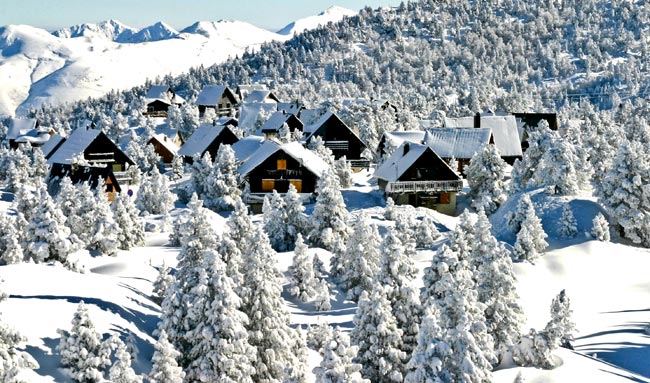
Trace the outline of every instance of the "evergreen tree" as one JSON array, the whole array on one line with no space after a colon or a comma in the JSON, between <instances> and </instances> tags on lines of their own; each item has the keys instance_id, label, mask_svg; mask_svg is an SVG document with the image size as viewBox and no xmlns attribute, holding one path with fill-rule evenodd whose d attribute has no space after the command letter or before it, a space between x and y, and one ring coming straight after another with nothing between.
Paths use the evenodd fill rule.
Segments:
<instances>
[{"instance_id":1,"label":"evergreen tree","mask_svg":"<svg viewBox=\"0 0 650 383\"><path fill-rule=\"evenodd\" d=\"M354 319L354 327L351 333L351 343L358 347L356 362L362 365L362 376L373 382L381 383L386 382L402 382L404 375L404 370L408 355L400 348L403 332L398 328L397 321L391 311L391 307L385 289L378 281L374 286L370 295L366 292L362 293Z\"/></svg>"},{"instance_id":2,"label":"evergreen tree","mask_svg":"<svg viewBox=\"0 0 650 383\"><path fill-rule=\"evenodd\" d=\"M450 355L451 351L448 345L442 340L444 335L441 328L437 325L437 314L435 310L435 306L429 306L424 312L420 329L417 346L414 351L407 365L408 373L404 381L406 383L442 383L444 378L442 367L442 361Z\"/></svg>"},{"instance_id":3,"label":"evergreen tree","mask_svg":"<svg viewBox=\"0 0 650 383\"><path fill-rule=\"evenodd\" d=\"M521 228L518 233L513 252L516 259L521 260L527 260L532 262L542 254L548 245L548 244L545 240L547 236L543 229L540 219L536 216L534 208L531 206L527 211L524 219L521 224Z\"/></svg>"},{"instance_id":4,"label":"evergreen tree","mask_svg":"<svg viewBox=\"0 0 650 383\"><path fill-rule=\"evenodd\" d=\"M151 214L155 214L166 215L173 208L173 204L176 198L169 188L167 178L159 172L157 168L153 167L149 176L145 176L136 197L135 204L142 211Z\"/></svg>"},{"instance_id":5,"label":"evergreen tree","mask_svg":"<svg viewBox=\"0 0 650 383\"><path fill-rule=\"evenodd\" d=\"M20 238L15 225L15 220L3 213L0 217L0 254L2 254L1 259L8 264L14 264L22 262L24 258L23 250L20 242Z\"/></svg>"},{"instance_id":6,"label":"evergreen tree","mask_svg":"<svg viewBox=\"0 0 650 383\"><path fill-rule=\"evenodd\" d=\"M182 156L176 155L172 160L172 170L171 174L170 179L174 181L177 181L183 178L184 174L184 163L183 158Z\"/></svg>"},{"instance_id":7,"label":"evergreen tree","mask_svg":"<svg viewBox=\"0 0 650 383\"><path fill-rule=\"evenodd\" d=\"M289 269L289 282L290 284L289 291L291 295L298 298L303 302L307 302L315 297L318 286L318 281L314 274L313 257L307 253L308 249L299 233L294 252L293 262Z\"/></svg>"},{"instance_id":8,"label":"evergreen tree","mask_svg":"<svg viewBox=\"0 0 650 383\"><path fill-rule=\"evenodd\" d=\"M416 246L419 248L426 248L430 247L434 245L436 239L440 238L440 234L432 218L426 215L417 225L415 232L415 236Z\"/></svg>"},{"instance_id":9,"label":"evergreen tree","mask_svg":"<svg viewBox=\"0 0 650 383\"><path fill-rule=\"evenodd\" d=\"M396 218L398 213L394 201L390 196L386 200L386 206L384 212L384 218L387 220L393 220L393 222Z\"/></svg>"},{"instance_id":10,"label":"evergreen tree","mask_svg":"<svg viewBox=\"0 0 650 383\"><path fill-rule=\"evenodd\" d=\"M305 208L301 198L294 185L290 184L287 192L284 197L286 228L287 241L290 245L286 250L291 250L297 239L298 234L302 234L304 238L310 231L311 223L308 216L304 212Z\"/></svg>"},{"instance_id":11,"label":"evergreen tree","mask_svg":"<svg viewBox=\"0 0 650 383\"><path fill-rule=\"evenodd\" d=\"M194 155L190 171L190 176L192 188L192 191L198 195L200 199L205 199L208 194L208 187L207 182L212 172L213 165L211 156L208 150L206 151L202 158L199 153Z\"/></svg>"},{"instance_id":12,"label":"evergreen tree","mask_svg":"<svg viewBox=\"0 0 650 383\"><path fill-rule=\"evenodd\" d=\"M115 352L115 363L109 368L109 378L112 383L142 383L142 377L137 375L131 366L132 361L132 357L124 343L120 340L117 345L117 348Z\"/></svg>"},{"instance_id":13,"label":"evergreen tree","mask_svg":"<svg viewBox=\"0 0 650 383\"><path fill-rule=\"evenodd\" d=\"M206 201L206 207L212 208L218 211L232 210L236 200L241 198L241 191L238 187L238 180L237 165L235 155L230 145L221 144L217 152L215 162L207 179L207 183L205 189L206 196L202 198Z\"/></svg>"},{"instance_id":14,"label":"evergreen tree","mask_svg":"<svg viewBox=\"0 0 650 383\"><path fill-rule=\"evenodd\" d=\"M592 221L592 229L591 233L592 237L600 241L610 241L609 224L607 220L601 212L594 217Z\"/></svg>"},{"instance_id":15,"label":"evergreen tree","mask_svg":"<svg viewBox=\"0 0 650 383\"><path fill-rule=\"evenodd\" d=\"M537 165L532 181L537 185L544 185L552 188L554 194L565 195L575 195L579 190L578 172L575 167L577 160L575 150L569 142L560 137L552 139L549 146L541 157L540 161Z\"/></svg>"},{"instance_id":16,"label":"evergreen tree","mask_svg":"<svg viewBox=\"0 0 650 383\"><path fill-rule=\"evenodd\" d=\"M313 370L316 377L316 383L370 383L370 381L361 377L360 371L362 367L361 365L353 362L356 356L358 348L350 345L349 337L345 334L337 327L335 327L332 334L331 338L327 340L320 351L322 358L320 365Z\"/></svg>"},{"instance_id":17,"label":"evergreen tree","mask_svg":"<svg viewBox=\"0 0 650 383\"><path fill-rule=\"evenodd\" d=\"M83 301L81 301L73 318L71 331L60 330L56 331L60 334L61 338L56 350L60 353L62 365L67 368L67 373L73 381L86 383L89 382L101 382L103 379L103 371L105 367L110 364L110 350L103 346L100 335L95 329L94 324L90 318L86 307Z\"/></svg>"},{"instance_id":18,"label":"evergreen tree","mask_svg":"<svg viewBox=\"0 0 650 383\"><path fill-rule=\"evenodd\" d=\"M144 231L144 226L139 217L139 212L132 198L125 193L118 193L112 204L112 208L116 224L120 229L117 238L119 249L128 250L133 247L144 245L145 234Z\"/></svg>"},{"instance_id":19,"label":"evergreen tree","mask_svg":"<svg viewBox=\"0 0 650 383\"><path fill-rule=\"evenodd\" d=\"M575 330L575 324L572 320L572 311L570 307L570 301L564 289L553 300L551 306L551 319L546 326L544 331L550 339L554 340L554 343L563 347L571 348L570 342L572 341Z\"/></svg>"},{"instance_id":20,"label":"evergreen tree","mask_svg":"<svg viewBox=\"0 0 650 383\"><path fill-rule=\"evenodd\" d=\"M286 224L288 219L286 212L286 207L284 199L273 189L273 193L269 198L269 194L265 196L263 204L264 229L268 236L272 246L277 251L287 251L291 246Z\"/></svg>"},{"instance_id":21,"label":"evergreen tree","mask_svg":"<svg viewBox=\"0 0 650 383\"><path fill-rule=\"evenodd\" d=\"M523 194L519 200L516 207L515 211L510 211L506 216L506 221L508 226L513 233L518 233L521 228L521 224L530 210L534 210L534 206L530 197L528 194Z\"/></svg>"},{"instance_id":22,"label":"evergreen tree","mask_svg":"<svg viewBox=\"0 0 650 383\"><path fill-rule=\"evenodd\" d=\"M361 213L355 223L352 234L347 244L345 252L342 258L341 269L340 285L347 293L347 298L357 302L363 291L371 291L373 283L373 279L379 270L380 254L378 246L381 242L378 230L376 226L370 224L370 217L365 213Z\"/></svg>"},{"instance_id":23,"label":"evergreen tree","mask_svg":"<svg viewBox=\"0 0 650 383\"><path fill-rule=\"evenodd\" d=\"M91 249L96 249L107 255L115 255L120 244L118 239L122 233L123 229L118 225L114 218L114 214L112 210L105 194L98 191L95 195L94 212L93 216L92 229L93 234L89 245Z\"/></svg>"},{"instance_id":24,"label":"evergreen tree","mask_svg":"<svg viewBox=\"0 0 650 383\"><path fill-rule=\"evenodd\" d=\"M314 301L314 305L317 311L327 311L331 310L330 294L329 285L325 279L321 279L317 281Z\"/></svg>"},{"instance_id":25,"label":"evergreen tree","mask_svg":"<svg viewBox=\"0 0 650 383\"><path fill-rule=\"evenodd\" d=\"M495 145L490 144L485 146L483 150L475 154L472 158L469 165L466 170L467 178L470 188L470 193L473 199L472 205L478 210L482 207L489 214L493 213L506 199L504 178L507 165L503 160L498 150Z\"/></svg>"},{"instance_id":26,"label":"evergreen tree","mask_svg":"<svg viewBox=\"0 0 650 383\"><path fill-rule=\"evenodd\" d=\"M577 234L577 222L572 212L571 208L569 204L565 204L562 208L562 214L559 222L558 233L561 237L570 238L574 238Z\"/></svg>"},{"instance_id":27,"label":"evergreen tree","mask_svg":"<svg viewBox=\"0 0 650 383\"><path fill-rule=\"evenodd\" d=\"M334 170L339 180L339 183L342 188L347 188L351 187L353 183L352 174L352 169L350 163L347 161L346 156L343 156L334 162Z\"/></svg>"},{"instance_id":28,"label":"evergreen tree","mask_svg":"<svg viewBox=\"0 0 650 383\"><path fill-rule=\"evenodd\" d=\"M151 383L182 383L185 375L181 367L178 366L177 361L181 355L168 340L166 332L164 330L160 332L157 343L154 346L154 352L152 358L152 368L148 378Z\"/></svg>"},{"instance_id":29,"label":"evergreen tree","mask_svg":"<svg viewBox=\"0 0 650 383\"><path fill-rule=\"evenodd\" d=\"M170 270L168 266L164 263L160 266L158 275L156 279L153 284L153 292L154 296L158 298L159 302L162 302L165 296L167 291L174 282L175 281L174 277L170 274Z\"/></svg>"},{"instance_id":30,"label":"evergreen tree","mask_svg":"<svg viewBox=\"0 0 650 383\"><path fill-rule=\"evenodd\" d=\"M60 209L65 218L65 224L70 230L71 234L75 236L84 247L89 245L93 241L96 203L95 194L88 183L82 183L75 186L65 177L61 183L61 187L56 198L57 205Z\"/></svg>"},{"instance_id":31,"label":"evergreen tree","mask_svg":"<svg viewBox=\"0 0 650 383\"><path fill-rule=\"evenodd\" d=\"M459 217L459 222L452 232L450 238L450 247L456 254L459 260L464 260L470 262L469 266L471 270L477 266L472 263L471 254L475 234L474 233L474 220L468 210L465 210Z\"/></svg>"}]
</instances>

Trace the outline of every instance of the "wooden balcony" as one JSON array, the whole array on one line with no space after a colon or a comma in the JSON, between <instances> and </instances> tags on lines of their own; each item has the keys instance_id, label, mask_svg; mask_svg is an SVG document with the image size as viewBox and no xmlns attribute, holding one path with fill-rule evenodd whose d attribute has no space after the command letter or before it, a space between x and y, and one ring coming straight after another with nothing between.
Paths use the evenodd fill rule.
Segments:
<instances>
[{"instance_id":1,"label":"wooden balcony","mask_svg":"<svg viewBox=\"0 0 650 383\"><path fill-rule=\"evenodd\" d=\"M461 179L456 181L408 181L388 182L385 188L385 193L403 193L426 192L461 192L463 184Z\"/></svg>"}]
</instances>

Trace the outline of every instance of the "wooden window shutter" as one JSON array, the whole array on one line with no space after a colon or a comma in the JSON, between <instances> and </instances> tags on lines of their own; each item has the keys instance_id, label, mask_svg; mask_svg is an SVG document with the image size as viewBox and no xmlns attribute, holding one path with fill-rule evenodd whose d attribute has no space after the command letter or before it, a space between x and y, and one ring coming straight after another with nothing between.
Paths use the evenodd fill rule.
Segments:
<instances>
[{"instance_id":1,"label":"wooden window shutter","mask_svg":"<svg viewBox=\"0 0 650 383\"><path fill-rule=\"evenodd\" d=\"M262 191L265 192L271 192L275 189L274 180L275 179L262 179Z\"/></svg>"},{"instance_id":2,"label":"wooden window shutter","mask_svg":"<svg viewBox=\"0 0 650 383\"><path fill-rule=\"evenodd\" d=\"M302 180L298 179L292 179L294 180L289 180L290 184L294 186L295 187L297 192L300 193L302 192Z\"/></svg>"},{"instance_id":3,"label":"wooden window shutter","mask_svg":"<svg viewBox=\"0 0 650 383\"><path fill-rule=\"evenodd\" d=\"M277 162L277 170L286 170L287 168L287 160L285 159L278 159Z\"/></svg>"}]
</instances>

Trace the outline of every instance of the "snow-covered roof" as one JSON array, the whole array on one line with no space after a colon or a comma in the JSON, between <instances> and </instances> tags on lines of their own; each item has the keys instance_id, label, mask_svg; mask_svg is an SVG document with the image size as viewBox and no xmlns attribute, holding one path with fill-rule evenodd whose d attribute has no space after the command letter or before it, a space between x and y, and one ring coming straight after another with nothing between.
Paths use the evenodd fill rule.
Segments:
<instances>
[{"instance_id":1,"label":"snow-covered roof","mask_svg":"<svg viewBox=\"0 0 650 383\"><path fill-rule=\"evenodd\" d=\"M285 144L280 144L274 141L266 140L238 169L240 177L244 177L276 152L282 151L297 161L303 166L319 177L328 169L329 165L314 153L297 142L292 142Z\"/></svg>"},{"instance_id":2,"label":"snow-covered roof","mask_svg":"<svg viewBox=\"0 0 650 383\"><path fill-rule=\"evenodd\" d=\"M153 134L155 135L151 138L153 139L154 138L164 147L170 152L174 154L177 154L179 150L179 147L170 139L165 135L161 134Z\"/></svg>"},{"instance_id":3,"label":"snow-covered roof","mask_svg":"<svg viewBox=\"0 0 650 383\"><path fill-rule=\"evenodd\" d=\"M405 141L416 143L422 143L425 136L425 131L394 131L390 132L385 132L383 135L385 141L389 141L394 146L400 145Z\"/></svg>"},{"instance_id":4,"label":"snow-covered roof","mask_svg":"<svg viewBox=\"0 0 650 383\"><path fill-rule=\"evenodd\" d=\"M41 148L41 150L46 158L50 156L60 145L65 139L64 137L58 134L55 134L51 136L47 142L45 142Z\"/></svg>"},{"instance_id":5,"label":"snow-covered roof","mask_svg":"<svg viewBox=\"0 0 650 383\"><path fill-rule=\"evenodd\" d=\"M74 156L84 152L88 147L97 137L101 132L101 130L91 129L82 129L75 129L60 147L54 153L48 160L48 164L71 164Z\"/></svg>"},{"instance_id":6,"label":"snow-covered roof","mask_svg":"<svg viewBox=\"0 0 650 383\"><path fill-rule=\"evenodd\" d=\"M391 182L397 181L425 152L430 151L435 155L439 157L429 146L417 143L409 142L403 142L388 159L381 164L376 170L373 177ZM440 160L441 163L448 166L446 162ZM408 151L404 154L407 144L408 146ZM451 174L454 174L452 169L450 168Z\"/></svg>"},{"instance_id":7,"label":"snow-covered roof","mask_svg":"<svg viewBox=\"0 0 650 383\"><path fill-rule=\"evenodd\" d=\"M291 114L286 114L282 112L275 112L263 123L260 129L261 132L268 131L279 131L282 127L285 122L291 117Z\"/></svg>"},{"instance_id":8,"label":"snow-covered roof","mask_svg":"<svg viewBox=\"0 0 650 383\"><path fill-rule=\"evenodd\" d=\"M253 154L264 144L265 138L261 136L250 135L241 139L235 143L231 147L235 154L235 158L240 162L246 161L249 157Z\"/></svg>"},{"instance_id":9,"label":"snow-covered roof","mask_svg":"<svg viewBox=\"0 0 650 383\"><path fill-rule=\"evenodd\" d=\"M448 117L444 117L444 126L447 128L470 128L474 127L474 116L467 116L465 117L454 118Z\"/></svg>"},{"instance_id":10,"label":"snow-covered roof","mask_svg":"<svg viewBox=\"0 0 650 383\"><path fill-rule=\"evenodd\" d=\"M269 115L276 111L276 105L269 103L246 103L241 106L239 120L239 127L246 129L252 128L255 126L262 111L267 115Z\"/></svg>"},{"instance_id":11,"label":"snow-covered roof","mask_svg":"<svg viewBox=\"0 0 650 383\"><path fill-rule=\"evenodd\" d=\"M329 111L327 111L327 112L323 114L314 122L308 125L306 123L303 129L303 132L311 134L318 130L321 126L327 122L334 114L333 112Z\"/></svg>"},{"instance_id":12,"label":"snow-covered roof","mask_svg":"<svg viewBox=\"0 0 650 383\"><path fill-rule=\"evenodd\" d=\"M167 93L173 93L173 92L169 86L165 85L154 85L149 88L149 89L145 96L145 98L156 99L169 99L169 94Z\"/></svg>"},{"instance_id":13,"label":"snow-covered roof","mask_svg":"<svg viewBox=\"0 0 650 383\"><path fill-rule=\"evenodd\" d=\"M202 154L209 146L221 133L226 127L222 125L203 124L199 126L178 151L178 154L183 156L190 157L198 153Z\"/></svg>"},{"instance_id":14,"label":"snow-covered roof","mask_svg":"<svg viewBox=\"0 0 650 383\"><path fill-rule=\"evenodd\" d=\"M300 111L300 115L298 116L305 125L309 125L313 124L318 121L321 116L326 112L322 109L304 109Z\"/></svg>"},{"instance_id":15,"label":"snow-covered roof","mask_svg":"<svg viewBox=\"0 0 650 383\"><path fill-rule=\"evenodd\" d=\"M34 129L25 134L15 138L15 143L28 143L39 146L47 142L50 138L49 133L39 133Z\"/></svg>"},{"instance_id":16,"label":"snow-covered roof","mask_svg":"<svg viewBox=\"0 0 650 383\"><path fill-rule=\"evenodd\" d=\"M281 102L277 104L277 110L279 111L283 111L287 113L296 115L296 116L304 109L304 105L296 102L284 103Z\"/></svg>"},{"instance_id":17,"label":"snow-covered roof","mask_svg":"<svg viewBox=\"0 0 650 383\"><path fill-rule=\"evenodd\" d=\"M236 118L227 116L223 116L216 119L215 122L216 125L229 125L238 126L238 121Z\"/></svg>"},{"instance_id":18,"label":"snow-covered roof","mask_svg":"<svg viewBox=\"0 0 650 383\"><path fill-rule=\"evenodd\" d=\"M6 134L7 139L15 140L17 138L21 136L26 135L31 131L35 129L37 124L37 120L30 118L12 118L9 125L7 135Z\"/></svg>"},{"instance_id":19,"label":"snow-covered roof","mask_svg":"<svg viewBox=\"0 0 650 383\"><path fill-rule=\"evenodd\" d=\"M239 85L237 89L237 92L242 99L244 99L249 95L251 91L256 90L263 90L267 87L263 84L245 84L243 85Z\"/></svg>"},{"instance_id":20,"label":"snow-covered roof","mask_svg":"<svg viewBox=\"0 0 650 383\"><path fill-rule=\"evenodd\" d=\"M436 154L443 158L469 159L477 152L483 149L485 145L489 144L493 131L489 128L439 128L435 129L430 129L425 132L424 143L433 149Z\"/></svg>"},{"instance_id":21,"label":"snow-covered roof","mask_svg":"<svg viewBox=\"0 0 650 383\"><path fill-rule=\"evenodd\" d=\"M219 100L224 94L224 92L229 91L231 92L227 86L223 85L211 85L203 88L199 94L196 100L195 104L198 105L216 106Z\"/></svg>"},{"instance_id":22,"label":"snow-covered roof","mask_svg":"<svg viewBox=\"0 0 650 383\"><path fill-rule=\"evenodd\" d=\"M270 103L277 104L278 101L274 94L270 91L265 89L256 89L252 90L244 100L244 103Z\"/></svg>"},{"instance_id":23,"label":"snow-covered roof","mask_svg":"<svg viewBox=\"0 0 650 383\"><path fill-rule=\"evenodd\" d=\"M523 155L521 146L521 142L517 125L516 119L514 115L496 115L492 116L481 116L480 123L482 128L491 128L495 144L501 155L507 157Z\"/></svg>"}]
</instances>

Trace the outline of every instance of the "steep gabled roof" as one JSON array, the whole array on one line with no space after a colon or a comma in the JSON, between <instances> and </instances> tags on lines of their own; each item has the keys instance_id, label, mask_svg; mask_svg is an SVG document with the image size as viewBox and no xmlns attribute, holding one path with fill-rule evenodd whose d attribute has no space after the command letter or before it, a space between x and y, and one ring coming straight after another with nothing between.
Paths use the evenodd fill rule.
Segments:
<instances>
[{"instance_id":1,"label":"steep gabled roof","mask_svg":"<svg viewBox=\"0 0 650 383\"><path fill-rule=\"evenodd\" d=\"M241 107L240 112L239 121L239 127L246 129L253 128L256 124L261 113L264 112L266 116L276 111L276 105L271 103L244 103Z\"/></svg>"},{"instance_id":2,"label":"steep gabled roof","mask_svg":"<svg viewBox=\"0 0 650 383\"><path fill-rule=\"evenodd\" d=\"M520 137L515 115L506 115L502 116L496 115L494 116L481 116L480 122L482 128L491 128L495 144L501 155L505 157L523 156Z\"/></svg>"},{"instance_id":3,"label":"steep gabled roof","mask_svg":"<svg viewBox=\"0 0 650 383\"><path fill-rule=\"evenodd\" d=\"M403 142L388 159L377 168L373 177L391 182L398 181L407 170L423 155L427 152L429 152L435 156L440 162L450 170L450 174L455 174L455 172L448 166L446 162L441 159L429 146L411 142ZM455 179L460 179L457 175Z\"/></svg>"},{"instance_id":4,"label":"steep gabled roof","mask_svg":"<svg viewBox=\"0 0 650 383\"><path fill-rule=\"evenodd\" d=\"M293 142L285 144L280 144L274 141L266 140L238 169L241 178L245 177L249 173L261 164L272 155L279 151L283 152L297 161L303 166L309 170L318 177L321 177L324 172L328 169L329 165L325 162L313 152L305 148L299 142Z\"/></svg>"},{"instance_id":5,"label":"steep gabled roof","mask_svg":"<svg viewBox=\"0 0 650 383\"><path fill-rule=\"evenodd\" d=\"M32 131L36 129L37 123L37 119L27 118L12 118L10 122L6 136L7 139L14 140L19 137L28 134Z\"/></svg>"},{"instance_id":6,"label":"steep gabled roof","mask_svg":"<svg viewBox=\"0 0 650 383\"><path fill-rule=\"evenodd\" d=\"M216 106L218 103L218 101L224 94L236 102L237 99L233 92L225 85L212 85L204 87L198 96L196 101L196 105L212 106Z\"/></svg>"},{"instance_id":7,"label":"steep gabled roof","mask_svg":"<svg viewBox=\"0 0 650 383\"><path fill-rule=\"evenodd\" d=\"M289 119L293 118L297 119L299 125L303 125L302 124L299 119L292 114L279 111L274 113L264 122L260 128L260 132L264 133L267 132L278 132Z\"/></svg>"},{"instance_id":8,"label":"steep gabled roof","mask_svg":"<svg viewBox=\"0 0 650 383\"><path fill-rule=\"evenodd\" d=\"M164 85L152 85L149 89L145 97L148 103L158 100L163 102L169 105L174 104L182 104L186 101L174 92L170 86Z\"/></svg>"},{"instance_id":9,"label":"steep gabled roof","mask_svg":"<svg viewBox=\"0 0 650 383\"><path fill-rule=\"evenodd\" d=\"M444 119L444 126L447 128L474 128L474 122L475 116L467 116L465 117L460 117L456 118L446 117Z\"/></svg>"},{"instance_id":10,"label":"steep gabled roof","mask_svg":"<svg viewBox=\"0 0 650 383\"><path fill-rule=\"evenodd\" d=\"M416 143L422 143L425 136L425 131L392 131L390 132L385 132L381 141L388 142L395 146L399 145L406 141Z\"/></svg>"},{"instance_id":11,"label":"steep gabled roof","mask_svg":"<svg viewBox=\"0 0 650 383\"><path fill-rule=\"evenodd\" d=\"M41 148L45 158L48 159L60 146L65 141L64 137L58 134L53 134L50 138Z\"/></svg>"},{"instance_id":12,"label":"steep gabled roof","mask_svg":"<svg viewBox=\"0 0 650 383\"><path fill-rule=\"evenodd\" d=\"M178 154L187 157L191 157L198 153L201 154L207 150L211 143L221 134L224 129L230 129L223 125L201 124L188 139L182 147L178 150Z\"/></svg>"},{"instance_id":13,"label":"steep gabled roof","mask_svg":"<svg viewBox=\"0 0 650 383\"><path fill-rule=\"evenodd\" d=\"M235 158L240 162L244 162L252 155L262 146L265 141L265 138L261 136L250 135L241 139L232 145L232 148L235 154Z\"/></svg>"},{"instance_id":14,"label":"steep gabled roof","mask_svg":"<svg viewBox=\"0 0 650 383\"><path fill-rule=\"evenodd\" d=\"M153 140L154 139L161 145L171 153L175 155L179 152L179 147L170 139L166 136L162 134L154 134L149 141Z\"/></svg>"},{"instance_id":15,"label":"steep gabled roof","mask_svg":"<svg viewBox=\"0 0 650 383\"><path fill-rule=\"evenodd\" d=\"M52 155L48 160L48 164L72 164L72 158L77 155L84 152L97 137L102 134L101 130L79 128L74 130L60 147Z\"/></svg>"},{"instance_id":16,"label":"steep gabled roof","mask_svg":"<svg viewBox=\"0 0 650 383\"><path fill-rule=\"evenodd\" d=\"M321 127L331 118L335 116L333 112L329 111L327 111L327 112L323 114L314 122L308 125L306 124L302 130L306 133L312 134L315 132Z\"/></svg>"},{"instance_id":17,"label":"steep gabled roof","mask_svg":"<svg viewBox=\"0 0 650 383\"><path fill-rule=\"evenodd\" d=\"M477 152L483 149L485 145L489 144L492 136L492 130L489 128L438 128L427 130L424 139L424 144L432 148L434 152L443 158L469 159Z\"/></svg>"},{"instance_id":18,"label":"steep gabled roof","mask_svg":"<svg viewBox=\"0 0 650 383\"><path fill-rule=\"evenodd\" d=\"M262 89L255 89L250 92L243 101L245 103L276 103L280 101L270 90Z\"/></svg>"}]
</instances>

